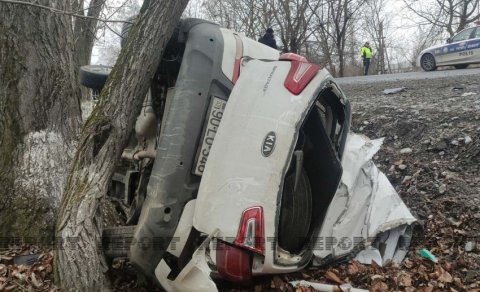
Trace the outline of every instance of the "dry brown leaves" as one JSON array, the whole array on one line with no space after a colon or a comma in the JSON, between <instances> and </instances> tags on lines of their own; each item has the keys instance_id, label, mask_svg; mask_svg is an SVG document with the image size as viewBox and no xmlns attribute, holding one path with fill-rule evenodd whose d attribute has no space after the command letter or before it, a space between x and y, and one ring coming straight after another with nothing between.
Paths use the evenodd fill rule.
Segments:
<instances>
[{"instance_id":1,"label":"dry brown leaves","mask_svg":"<svg viewBox=\"0 0 480 292\"><path fill-rule=\"evenodd\" d=\"M55 291L59 291L55 286L53 282L53 277L52 273L53 269L53 251L44 249L40 249L36 247L24 247L16 247L8 250L0 251L0 291L47 291L51 292ZM37 254L38 256L34 256L32 260L26 264L15 264L15 260L23 256L33 255Z\"/></svg>"}]
</instances>

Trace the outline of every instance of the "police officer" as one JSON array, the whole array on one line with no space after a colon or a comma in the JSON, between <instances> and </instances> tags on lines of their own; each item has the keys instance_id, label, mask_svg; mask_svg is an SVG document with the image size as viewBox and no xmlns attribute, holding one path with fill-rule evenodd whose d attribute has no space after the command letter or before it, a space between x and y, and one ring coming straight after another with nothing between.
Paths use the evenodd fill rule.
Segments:
<instances>
[{"instance_id":1,"label":"police officer","mask_svg":"<svg viewBox=\"0 0 480 292\"><path fill-rule=\"evenodd\" d=\"M263 36L258 40L259 42L271 47L275 49L277 49L276 41L273 35L273 30L272 28L268 28L266 31L265 35Z\"/></svg>"},{"instance_id":2,"label":"police officer","mask_svg":"<svg viewBox=\"0 0 480 292\"><path fill-rule=\"evenodd\" d=\"M370 63L372 56L373 53L369 43L370 42L366 42L361 49L361 56L363 61L364 69L364 75L368 75L368 71L369 69Z\"/></svg>"}]
</instances>

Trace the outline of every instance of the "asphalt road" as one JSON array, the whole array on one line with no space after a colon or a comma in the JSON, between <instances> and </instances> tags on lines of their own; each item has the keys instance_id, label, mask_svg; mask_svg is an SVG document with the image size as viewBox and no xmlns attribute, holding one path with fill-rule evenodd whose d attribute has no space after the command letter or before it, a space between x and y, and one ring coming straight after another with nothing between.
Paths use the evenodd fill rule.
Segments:
<instances>
[{"instance_id":1,"label":"asphalt road","mask_svg":"<svg viewBox=\"0 0 480 292\"><path fill-rule=\"evenodd\" d=\"M454 70L456 69L428 72L421 71L415 72L401 73L395 74L375 75L363 76L359 76L339 78L334 78L340 85L347 84L357 84L361 83L384 82L398 81L409 80L432 79L444 78L461 76L478 75L480 80L480 68L473 68L469 69Z\"/></svg>"}]
</instances>

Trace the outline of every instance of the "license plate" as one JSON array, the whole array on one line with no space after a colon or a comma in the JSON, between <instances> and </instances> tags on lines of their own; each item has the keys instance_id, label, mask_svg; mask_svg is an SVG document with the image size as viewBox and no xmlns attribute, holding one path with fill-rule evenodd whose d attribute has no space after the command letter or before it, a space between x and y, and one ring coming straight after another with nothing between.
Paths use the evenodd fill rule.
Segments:
<instances>
[{"instance_id":1,"label":"license plate","mask_svg":"<svg viewBox=\"0 0 480 292\"><path fill-rule=\"evenodd\" d=\"M209 108L209 112L206 121L206 125L204 128L204 132L203 136L202 143L197 152L197 161L195 165L194 172L195 175L202 176L210 151L224 111L227 102L217 97L213 97Z\"/></svg>"}]
</instances>

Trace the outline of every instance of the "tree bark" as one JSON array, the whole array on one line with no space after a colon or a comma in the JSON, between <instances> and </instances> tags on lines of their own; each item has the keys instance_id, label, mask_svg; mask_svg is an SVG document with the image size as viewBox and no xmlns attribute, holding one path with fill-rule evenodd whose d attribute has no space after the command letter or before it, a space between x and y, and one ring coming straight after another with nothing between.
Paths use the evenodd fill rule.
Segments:
<instances>
[{"instance_id":1,"label":"tree bark","mask_svg":"<svg viewBox=\"0 0 480 292\"><path fill-rule=\"evenodd\" d=\"M78 67L90 64L91 56L92 51L96 35L98 20L76 18L74 22L75 51L75 62ZM82 7L79 7L80 12L77 13L83 15L98 18L105 5L106 0L91 0L89 4L88 12L85 14L83 10L83 0L82 3Z\"/></svg>"},{"instance_id":2,"label":"tree bark","mask_svg":"<svg viewBox=\"0 0 480 292\"><path fill-rule=\"evenodd\" d=\"M106 267L99 242L102 228L101 221L97 216L99 201L105 194L116 163L119 159L141 109L142 103L160 61L161 53L172 33L174 28L187 4L188 0L159 0L157 1L145 1L139 18L130 31L120 55L100 96L100 100L83 127L79 145L67 181L59 212L56 230L57 237L62 239L62 248L56 250L55 269L58 283L66 290L99 291L108 285L105 275Z\"/></svg>"},{"instance_id":3,"label":"tree bark","mask_svg":"<svg viewBox=\"0 0 480 292\"><path fill-rule=\"evenodd\" d=\"M77 71L81 66L90 64L92 51L96 37L98 21L93 19L76 18L74 21L74 25L75 53L74 55L75 59L75 66ZM83 9L84 1L80 1L76 3L77 9L75 10L78 14L96 18L98 18L105 5L106 0L91 0L87 12ZM87 100L90 95L90 90L85 87L81 87L81 92L83 100Z\"/></svg>"},{"instance_id":4,"label":"tree bark","mask_svg":"<svg viewBox=\"0 0 480 292\"><path fill-rule=\"evenodd\" d=\"M79 98L79 88L73 66L73 48L74 44L70 17L33 7L0 3L0 215L0 236L53 236L55 211L60 199L69 163L71 159L81 121ZM36 2L63 10L69 8L65 1L42 0Z\"/></svg>"}]
</instances>

